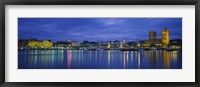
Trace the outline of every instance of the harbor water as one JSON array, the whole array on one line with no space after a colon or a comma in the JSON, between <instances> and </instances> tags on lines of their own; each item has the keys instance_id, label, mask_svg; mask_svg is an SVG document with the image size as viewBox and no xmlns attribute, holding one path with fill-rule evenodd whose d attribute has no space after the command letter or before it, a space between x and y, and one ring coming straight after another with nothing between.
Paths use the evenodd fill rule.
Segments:
<instances>
[{"instance_id":1,"label":"harbor water","mask_svg":"<svg viewBox=\"0 0 200 87\"><path fill-rule=\"evenodd\" d=\"M38 50L19 49L18 52L18 69L182 69L182 52L178 50L174 51L157 50L141 51L130 51L110 50L98 50L96 51L80 50Z\"/></svg>"}]
</instances>

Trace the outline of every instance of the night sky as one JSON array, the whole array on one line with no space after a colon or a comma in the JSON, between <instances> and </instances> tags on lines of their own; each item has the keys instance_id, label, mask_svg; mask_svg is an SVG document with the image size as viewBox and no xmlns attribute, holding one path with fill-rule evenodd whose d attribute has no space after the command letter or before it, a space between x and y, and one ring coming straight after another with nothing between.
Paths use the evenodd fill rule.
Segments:
<instances>
[{"instance_id":1,"label":"night sky","mask_svg":"<svg viewBox=\"0 0 200 87\"><path fill-rule=\"evenodd\" d=\"M134 41L145 40L149 39L149 31L156 31L157 35L157 38L161 38L161 32L164 28L168 28L170 33L170 39L182 39L182 18L18 18L18 39L30 39L35 38L39 40L50 40L54 42L59 41L73 40L80 41L86 41L84 40L93 41L100 41L98 40L105 41L123 40Z\"/></svg>"}]
</instances>

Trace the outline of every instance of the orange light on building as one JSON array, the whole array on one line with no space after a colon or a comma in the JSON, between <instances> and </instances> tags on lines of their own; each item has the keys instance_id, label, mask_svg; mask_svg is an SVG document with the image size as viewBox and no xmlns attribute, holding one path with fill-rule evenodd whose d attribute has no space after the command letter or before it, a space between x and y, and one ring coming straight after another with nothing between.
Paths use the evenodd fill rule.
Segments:
<instances>
[{"instance_id":1,"label":"orange light on building","mask_svg":"<svg viewBox=\"0 0 200 87\"><path fill-rule=\"evenodd\" d=\"M169 39L170 41L169 35L169 31L166 27L162 32L162 42L163 46L165 46L169 45Z\"/></svg>"}]
</instances>

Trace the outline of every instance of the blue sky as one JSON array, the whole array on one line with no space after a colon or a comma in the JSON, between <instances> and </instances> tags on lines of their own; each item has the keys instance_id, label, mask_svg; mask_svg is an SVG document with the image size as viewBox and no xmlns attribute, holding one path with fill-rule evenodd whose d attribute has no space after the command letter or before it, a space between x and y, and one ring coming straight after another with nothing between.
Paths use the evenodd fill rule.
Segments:
<instances>
[{"instance_id":1,"label":"blue sky","mask_svg":"<svg viewBox=\"0 0 200 87\"><path fill-rule=\"evenodd\" d=\"M89 41L96 41L100 39L104 41L123 40L123 39L135 41L148 39L149 33L149 31L156 31L157 35L157 38L161 38L161 32L164 28L168 28L170 32L170 39L182 39L182 18L18 18L18 39L28 39L35 38L39 40L46 40L46 39L54 41L54 42L59 41L73 40L80 41L88 40Z\"/></svg>"}]
</instances>

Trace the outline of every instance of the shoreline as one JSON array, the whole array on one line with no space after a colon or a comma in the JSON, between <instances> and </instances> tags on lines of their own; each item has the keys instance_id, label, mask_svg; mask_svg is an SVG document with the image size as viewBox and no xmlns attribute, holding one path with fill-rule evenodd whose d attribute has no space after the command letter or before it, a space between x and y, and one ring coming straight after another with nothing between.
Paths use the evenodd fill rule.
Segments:
<instances>
[{"instance_id":1,"label":"shoreline","mask_svg":"<svg viewBox=\"0 0 200 87\"><path fill-rule=\"evenodd\" d=\"M166 51L176 51L183 50L181 48L175 49L162 49L164 48L160 49L140 49L142 48L138 49L133 48L127 49L71 49L57 48L42 48L36 49L30 48L32 49L28 48L23 48L25 49L17 49L20 50L79 50L92 51L103 51L101 50L106 51L117 51L115 50L120 51L158 51L156 50L163 51L161 50Z\"/></svg>"}]
</instances>

